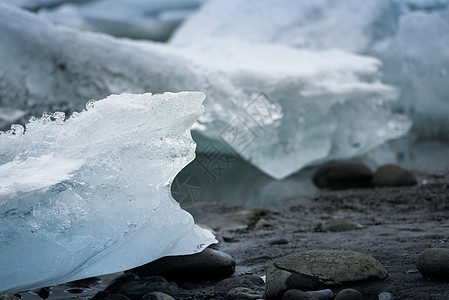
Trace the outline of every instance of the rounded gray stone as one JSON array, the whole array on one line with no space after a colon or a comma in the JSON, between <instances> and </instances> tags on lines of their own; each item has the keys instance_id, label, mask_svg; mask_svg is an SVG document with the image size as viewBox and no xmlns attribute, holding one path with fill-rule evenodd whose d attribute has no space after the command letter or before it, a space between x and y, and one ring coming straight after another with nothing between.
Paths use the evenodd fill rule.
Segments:
<instances>
[{"instance_id":1,"label":"rounded gray stone","mask_svg":"<svg viewBox=\"0 0 449 300\"><path fill-rule=\"evenodd\" d=\"M288 255L277 260L267 271L265 294L267 299L274 299L281 293L289 289L314 290L325 288L332 285L364 281L379 280L384 280L388 275L388 273L382 264L372 257L368 255L352 251L334 250L311 250Z\"/></svg>"},{"instance_id":2,"label":"rounded gray stone","mask_svg":"<svg viewBox=\"0 0 449 300\"><path fill-rule=\"evenodd\" d=\"M294 289L292 289L285 292L282 297L282 300L317 300L319 299L315 297L302 291Z\"/></svg>"},{"instance_id":3,"label":"rounded gray stone","mask_svg":"<svg viewBox=\"0 0 449 300\"><path fill-rule=\"evenodd\" d=\"M320 188L325 188L335 190L347 189L352 188L365 188L370 186L373 175L371 170L366 166L362 164L354 163L341 163L322 167L315 173L313 177L313 181L316 186Z\"/></svg>"},{"instance_id":4,"label":"rounded gray stone","mask_svg":"<svg viewBox=\"0 0 449 300\"><path fill-rule=\"evenodd\" d=\"M420 273L424 276L432 278L443 281L449 281L449 248L432 248L424 251L418 256L417 263L417 268Z\"/></svg>"},{"instance_id":5,"label":"rounded gray stone","mask_svg":"<svg viewBox=\"0 0 449 300\"><path fill-rule=\"evenodd\" d=\"M141 300L176 300L171 296L161 292L151 292L153 293L149 293L144 296L143 296Z\"/></svg>"},{"instance_id":6,"label":"rounded gray stone","mask_svg":"<svg viewBox=\"0 0 449 300\"><path fill-rule=\"evenodd\" d=\"M199 280L221 278L227 277L233 273L235 269L235 260L228 254L224 252L209 248L205 248L202 252L190 255L174 256L167 256L139 267L130 270L130 272L134 273L141 277L160 275L169 280L174 280L178 279L185 280Z\"/></svg>"},{"instance_id":7,"label":"rounded gray stone","mask_svg":"<svg viewBox=\"0 0 449 300\"><path fill-rule=\"evenodd\" d=\"M348 289L344 289L337 293L337 294L334 300L363 300L364 298L363 296L358 290L349 288Z\"/></svg>"},{"instance_id":8,"label":"rounded gray stone","mask_svg":"<svg viewBox=\"0 0 449 300\"><path fill-rule=\"evenodd\" d=\"M263 295L255 291L248 288L242 287L238 287L231 289L227 294L227 299L232 300L254 300L259 299L263 297Z\"/></svg>"},{"instance_id":9,"label":"rounded gray stone","mask_svg":"<svg viewBox=\"0 0 449 300\"><path fill-rule=\"evenodd\" d=\"M416 185L417 183L415 176L410 171L406 170L394 165L389 164L379 167L374 175L372 181L373 186L382 187L403 186L407 186Z\"/></svg>"}]
</instances>

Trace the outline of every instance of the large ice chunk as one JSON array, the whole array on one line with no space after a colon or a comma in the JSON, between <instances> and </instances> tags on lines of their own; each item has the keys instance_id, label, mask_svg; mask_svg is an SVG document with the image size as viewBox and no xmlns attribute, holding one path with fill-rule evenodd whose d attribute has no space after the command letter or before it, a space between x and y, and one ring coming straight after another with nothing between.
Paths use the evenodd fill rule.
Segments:
<instances>
[{"instance_id":1,"label":"large ice chunk","mask_svg":"<svg viewBox=\"0 0 449 300\"><path fill-rule=\"evenodd\" d=\"M248 43L238 40L218 40L208 39L183 46L121 40L103 35L82 32L56 26L42 18L5 6L0 11L0 85L0 106L27 110L37 114L56 106L60 109L78 109L82 103L78 99L98 99L112 93L149 91L153 92L195 90L206 92L208 97L205 103L206 111L194 128L209 140L225 141L228 151L241 156L274 178L283 178L312 163L357 155L407 131L409 124L404 118L391 113L389 106L395 94L394 89L380 82L381 63L375 58L353 54L340 50L317 51L263 43Z\"/></svg>"},{"instance_id":2,"label":"large ice chunk","mask_svg":"<svg viewBox=\"0 0 449 300\"><path fill-rule=\"evenodd\" d=\"M78 4L74 3L69 3L57 7L38 11L40 14L60 24L71 26L86 30L103 32L118 36L156 40L167 40L175 28L186 18L197 9L204 0L129 0L125 1L121 0L97 0Z\"/></svg>"},{"instance_id":3,"label":"large ice chunk","mask_svg":"<svg viewBox=\"0 0 449 300\"><path fill-rule=\"evenodd\" d=\"M365 1L351 0L340 1L326 0L264 0L258 1L216 0L205 4L200 11L183 25L171 41L173 45L188 45L200 43L211 38L229 39L255 43L274 43L296 48L323 51L338 49L379 58L383 63L383 82L398 87L399 94L396 109L403 112L413 121L413 135L419 138L448 138L449 134L448 118L449 112L448 87L449 59L447 48L449 44L449 0L369 0Z\"/></svg>"},{"instance_id":4,"label":"large ice chunk","mask_svg":"<svg viewBox=\"0 0 449 300\"><path fill-rule=\"evenodd\" d=\"M215 241L211 234L195 225L190 214L180 208L170 195L169 184L176 174L195 157L195 144L191 138L190 128L203 110L204 94L195 92L169 93L152 96L148 94L139 95L127 94L112 96L100 101L88 103L87 110L74 114L65 121L62 113L47 114L39 119L32 119L24 128L18 125L0 136L0 263L2 267L0 274L0 291L11 292L55 284L92 276L116 272L137 266L166 255L188 254L198 252Z\"/></svg>"},{"instance_id":5,"label":"large ice chunk","mask_svg":"<svg viewBox=\"0 0 449 300\"><path fill-rule=\"evenodd\" d=\"M233 0L214 0L205 4L198 13L188 19L172 38L171 42L178 45L197 43L210 37L225 39L230 38L256 43L276 43L298 48L321 50L337 48L342 50L359 52L369 47L373 42L379 38L379 29L382 29L382 34L391 30L397 18L397 8L390 0L368 0L364 1L352 0L337 1L329 0L306 0L302 1L292 0L249 0L245 1Z\"/></svg>"}]
</instances>

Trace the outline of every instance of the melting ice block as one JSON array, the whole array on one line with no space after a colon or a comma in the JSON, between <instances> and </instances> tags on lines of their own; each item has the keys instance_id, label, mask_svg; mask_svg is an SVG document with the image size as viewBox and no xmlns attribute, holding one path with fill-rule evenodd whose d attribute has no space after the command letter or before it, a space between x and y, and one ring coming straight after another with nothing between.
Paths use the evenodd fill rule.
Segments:
<instances>
[{"instance_id":1,"label":"melting ice block","mask_svg":"<svg viewBox=\"0 0 449 300\"><path fill-rule=\"evenodd\" d=\"M132 93L195 90L207 93L206 110L194 127L208 141L198 148L204 150L211 140L225 142L227 151L240 156L272 177L281 179L313 163L358 155L390 139L403 135L410 125L406 119L391 112L390 105L395 96L395 89L380 81L381 64L378 59L338 50L316 51L266 43L251 43L236 39L214 40L210 38L184 45L151 43L117 39L104 35L83 32L54 25L43 18L0 4L0 106L28 111L38 114L57 106L60 110L80 109L80 99L99 99L111 93L132 92Z\"/></svg>"},{"instance_id":2,"label":"melting ice block","mask_svg":"<svg viewBox=\"0 0 449 300\"><path fill-rule=\"evenodd\" d=\"M337 49L376 57L382 61L383 82L397 87L400 94L395 106L413 121L412 135L421 138L437 138L447 140L449 135L449 102L448 98L449 58L447 49L449 44L449 0L368 0L364 1L352 0L339 1L327 0L306 1L286 0L215 0L205 4L198 13L184 23L171 40L172 45L193 45L204 42L211 38L230 39L254 43L267 43L284 45L298 49L307 49L317 51L325 51Z\"/></svg>"},{"instance_id":3,"label":"melting ice block","mask_svg":"<svg viewBox=\"0 0 449 300\"><path fill-rule=\"evenodd\" d=\"M58 23L82 29L103 32L118 36L158 40L166 40L177 26L186 18L197 9L204 0L130 0L126 1L118 0L97 0L79 3L68 3L54 8L44 9L39 11L40 14Z\"/></svg>"},{"instance_id":4,"label":"melting ice block","mask_svg":"<svg viewBox=\"0 0 449 300\"><path fill-rule=\"evenodd\" d=\"M167 255L189 254L198 252L216 240L211 234L195 225L190 214L180 208L170 195L169 185L176 174L195 157L195 144L191 138L190 128L203 110L204 93L185 92L176 94L142 95L124 94L89 103L85 111L75 113L65 121L62 113L47 114L40 119L32 119L25 127L15 126L9 131L0 135L0 231L0 291L14 292L129 269Z\"/></svg>"}]
</instances>

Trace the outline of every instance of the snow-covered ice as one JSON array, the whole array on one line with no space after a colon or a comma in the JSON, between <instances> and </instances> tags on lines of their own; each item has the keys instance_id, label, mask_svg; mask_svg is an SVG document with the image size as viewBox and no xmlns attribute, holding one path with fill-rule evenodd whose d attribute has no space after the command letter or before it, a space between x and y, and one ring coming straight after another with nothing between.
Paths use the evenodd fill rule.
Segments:
<instances>
[{"instance_id":1,"label":"snow-covered ice","mask_svg":"<svg viewBox=\"0 0 449 300\"><path fill-rule=\"evenodd\" d=\"M111 93L134 92L132 93L195 90L207 93L206 111L194 128L199 133L210 140L225 142L229 152L239 155L274 178L283 178L310 164L357 155L389 140L403 135L411 125L406 119L391 112L391 102L395 99L396 90L380 81L381 62L377 59L340 50L327 50L297 49L283 45L208 38L202 42L185 45L164 44L117 39L105 35L82 32L54 25L46 20L4 5L0 12L0 74L3 84L0 94L1 106L28 110L34 114L40 114L46 110L80 109L80 99L99 99Z\"/></svg>"},{"instance_id":2,"label":"snow-covered ice","mask_svg":"<svg viewBox=\"0 0 449 300\"><path fill-rule=\"evenodd\" d=\"M2 269L0 276L0 291L15 292L128 269L167 255L188 254L197 252L216 241L211 233L196 226L190 214L180 208L178 203L171 197L169 184L176 174L194 158L195 145L190 134L190 128L203 110L204 94L195 92L135 95L131 94L114 95L100 101L89 102L86 110L74 114L64 121L64 113L45 114L41 119L34 118L24 127L17 125L0 137L0 262Z\"/></svg>"}]
</instances>

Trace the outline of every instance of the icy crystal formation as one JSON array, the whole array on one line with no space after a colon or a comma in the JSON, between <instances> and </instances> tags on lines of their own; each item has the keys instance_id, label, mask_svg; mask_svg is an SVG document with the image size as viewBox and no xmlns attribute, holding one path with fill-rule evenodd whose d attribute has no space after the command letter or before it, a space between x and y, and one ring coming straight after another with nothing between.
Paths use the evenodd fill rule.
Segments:
<instances>
[{"instance_id":1,"label":"icy crystal formation","mask_svg":"<svg viewBox=\"0 0 449 300\"><path fill-rule=\"evenodd\" d=\"M30 120L25 129L18 125L0 136L0 263L2 267L0 274L0 291L12 292L61 283L87 277L116 272L138 266L166 255L190 254L200 251L215 241L211 234L195 225L190 214L180 208L178 203L171 198L169 184L176 174L194 158L195 144L191 138L190 128L203 110L204 94L196 92L153 94L138 95L128 94L114 95L100 101L87 103L87 110L74 114L64 121L64 113L45 114L42 118Z\"/></svg>"},{"instance_id":2,"label":"icy crystal formation","mask_svg":"<svg viewBox=\"0 0 449 300\"><path fill-rule=\"evenodd\" d=\"M246 1L232 0L215 0L206 3L198 13L184 24L172 39L174 45L186 45L200 43L210 38L228 39L253 43L267 43L284 45L298 49L307 49L317 51L337 49L359 54L373 56L383 61L383 82L397 87L400 94L396 106L398 110L404 112L413 122L413 134L423 138L442 138L447 140L449 135L449 84L449 57L447 49L449 44L449 0L346 0L342 1L324 0L250 0Z\"/></svg>"},{"instance_id":3,"label":"icy crystal formation","mask_svg":"<svg viewBox=\"0 0 449 300\"><path fill-rule=\"evenodd\" d=\"M409 123L402 117L391 112L390 105L396 94L394 88L380 82L381 62L377 59L338 50L317 51L312 49L297 49L283 45L264 43L251 43L240 40L216 40L209 38L191 43L166 45L149 42L121 40L104 35L82 32L54 25L44 19L4 5L0 10L0 107L28 110L36 114L55 106L61 109L78 109L81 104L79 99L99 99L111 93L132 92L132 93L195 90L205 92L208 96L205 104L206 110L194 127L207 141L199 146L199 151L208 152L207 145L212 141L214 145L223 142L223 150L242 157L273 178L281 179L310 164L358 155L388 140L402 135L409 129Z\"/></svg>"},{"instance_id":4,"label":"icy crystal formation","mask_svg":"<svg viewBox=\"0 0 449 300\"><path fill-rule=\"evenodd\" d=\"M144 0L97 0L79 3L68 3L54 8L44 9L39 11L40 14L58 23L83 29L108 33L117 36L121 36L135 38L142 38L156 40L166 40L177 26L188 16L195 11L204 0L154 0L150 1Z\"/></svg>"}]
</instances>

